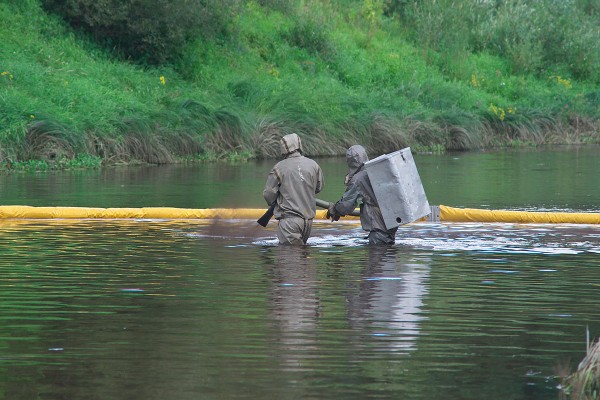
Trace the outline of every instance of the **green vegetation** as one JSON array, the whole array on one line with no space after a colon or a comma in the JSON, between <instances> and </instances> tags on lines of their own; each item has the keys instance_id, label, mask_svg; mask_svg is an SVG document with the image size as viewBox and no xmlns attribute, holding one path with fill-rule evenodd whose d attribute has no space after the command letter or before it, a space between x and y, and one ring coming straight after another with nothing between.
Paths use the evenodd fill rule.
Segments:
<instances>
[{"instance_id":1,"label":"green vegetation","mask_svg":"<svg viewBox=\"0 0 600 400\"><path fill-rule=\"evenodd\" d=\"M576 371L568 375L562 374L562 390L566 398L574 400L595 400L600 399L600 340L591 343L588 338L588 346L585 358L579 364Z\"/></svg>"},{"instance_id":2,"label":"green vegetation","mask_svg":"<svg viewBox=\"0 0 600 400\"><path fill-rule=\"evenodd\" d=\"M410 146L417 151L466 150L502 146L600 142L600 7L592 0L539 1L501 0L423 2L415 0L239 0L192 2L183 0L97 1L85 0L0 0L1 35L0 98L0 169L41 165L51 168L137 162L168 163L190 160L240 159L256 157L278 157L278 137L291 131L301 134L308 155L340 155L351 144L362 143L372 155Z\"/></svg>"}]
</instances>

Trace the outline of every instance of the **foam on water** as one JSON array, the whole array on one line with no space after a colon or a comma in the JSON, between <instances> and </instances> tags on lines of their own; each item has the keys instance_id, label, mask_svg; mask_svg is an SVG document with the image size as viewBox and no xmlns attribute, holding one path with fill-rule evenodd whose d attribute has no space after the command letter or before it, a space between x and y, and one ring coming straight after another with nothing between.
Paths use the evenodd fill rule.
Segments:
<instances>
[{"instance_id":1,"label":"foam on water","mask_svg":"<svg viewBox=\"0 0 600 400\"><path fill-rule=\"evenodd\" d=\"M401 226L396 234L396 246L406 246L416 249L432 250L438 252L467 251L487 253L566 255L586 253L600 253L600 227L593 225L577 225L571 224L549 225L498 223L491 224L473 223L445 223L441 224L418 223ZM360 246L369 244L363 231L357 227L342 227L336 232L329 228L326 232L322 232L317 225L308 244L321 247L342 246ZM495 262L502 263L503 259L496 259Z\"/></svg>"},{"instance_id":2,"label":"foam on water","mask_svg":"<svg viewBox=\"0 0 600 400\"><path fill-rule=\"evenodd\" d=\"M598 228L594 226L578 225L551 225L539 226L512 224L492 224L488 225L480 224L452 224L452 226L424 227L415 226L405 231L408 235L399 235L396 243L417 248L426 248L438 251L465 251L530 254L542 254L555 255L588 253L597 253L600 249L600 242L597 237Z\"/></svg>"},{"instance_id":3,"label":"foam on water","mask_svg":"<svg viewBox=\"0 0 600 400\"><path fill-rule=\"evenodd\" d=\"M396 237L396 246L433 251L450 255L456 251L464 251L486 253L519 254L570 255L586 253L600 254L600 227L594 225L554 224L475 223L415 223L402 226L398 229ZM179 231L184 237L209 238L236 242L234 246L244 245L277 246L276 224L269 225L266 229L244 220L226 223L199 225L191 232ZM367 232L363 231L357 223L331 223L316 221L314 225L307 245L332 251L336 248L364 246L368 245ZM497 258L492 261L499 264L504 262L503 258Z\"/></svg>"}]
</instances>

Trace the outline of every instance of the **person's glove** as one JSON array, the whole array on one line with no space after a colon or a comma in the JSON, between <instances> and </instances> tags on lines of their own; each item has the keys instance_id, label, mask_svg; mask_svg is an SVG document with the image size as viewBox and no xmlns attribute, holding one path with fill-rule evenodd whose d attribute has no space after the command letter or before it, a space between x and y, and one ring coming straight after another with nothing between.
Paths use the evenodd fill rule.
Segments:
<instances>
[{"instance_id":1,"label":"person's glove","mask_svg":"<svg viewBox=\"0 0 600 400\"><path fill-rule=\"evenodd\" d=\"M337 221L339 220L340 216L336 211L335 209L335 205L334 203L330 203L326 214L326 218L332 220L332 222Z\"/></svg>"}]
</instances>

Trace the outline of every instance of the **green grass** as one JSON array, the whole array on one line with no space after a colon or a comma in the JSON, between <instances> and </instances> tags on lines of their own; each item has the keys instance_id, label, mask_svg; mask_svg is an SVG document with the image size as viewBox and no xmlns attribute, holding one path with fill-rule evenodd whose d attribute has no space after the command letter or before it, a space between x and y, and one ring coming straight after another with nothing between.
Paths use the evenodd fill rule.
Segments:
<instances>
[{"instance_id":1,"label":"green grass","mask_svg":"<svg viewBox=\"0 0 600 400\"><path fill-rule=\"evenodd\" d=\"M169 66L147 67L121 61L82 34L74 31L57 17L45 14L36 0L17 2L0 0L1 37L0 52L0 163L5 169L47 164L52 167L95 166L100 162L82 162L82 156L108 164L118 162L168 163L189 160L246 159L256 157L278 157L277 138L292 131L301 134L309 155L343 154L348 145L361 142L373 155L406 146L422 151L466 150L520 144L571 143L599 143L600 88L593 72L594 59L587 60L577 80L574 72L556 65L526 69L488 44L475 52L467 45L449 44L429 36L433 31L418 31L380 13L381 1L306 1L304 9L288 4L285 13L247 1L232 19L229 36L209 40L200 38L188 44L183 57ZM424 44L413 41L414 37L427 39Z\"/></svg>"}]
</instances>

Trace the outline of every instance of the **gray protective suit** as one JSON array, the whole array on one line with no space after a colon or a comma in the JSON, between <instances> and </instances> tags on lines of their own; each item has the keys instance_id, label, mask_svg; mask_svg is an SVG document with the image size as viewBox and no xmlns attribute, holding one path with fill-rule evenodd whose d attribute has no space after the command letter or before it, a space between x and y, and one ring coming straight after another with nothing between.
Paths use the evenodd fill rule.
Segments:
<instances>
[{"instance_id":1,"label":"gray protective suit","mask_svg":"<svg viewBox=\"0 0 600 400\"><path fill-rule=\"evenodd\" d=\"M369 244L391 244L395 243L395 235L398 228L387 229L369 178L363 164L369 160L365 149L359 145L354 145L347 150L346 154L346 158L349 170L346 180L347 189L340 200L334 204L333 209L335 214L343 216L352 212L358 203L360 207L360 217L362 228L369 232Z\"/></svg>"},{"instance_id":2,"label":"gray protective suit","mask_svg":"<svg viewBox=\"0 0 600 400\"><path fill-rule=\"evenodd\" d=\"M282 154L285 158L274 166L268 176L263 195L266 202L270 205L276 204L273 214L278 221L278 239L281 244L305 245L311 233L313 219L316 213L316 194L322 190L324 183L323 173L319 165L313 160L302 155L302 147L300 138L295 134L290 134L283 137L280 142Z\"/></svg>"}]
</instances>

